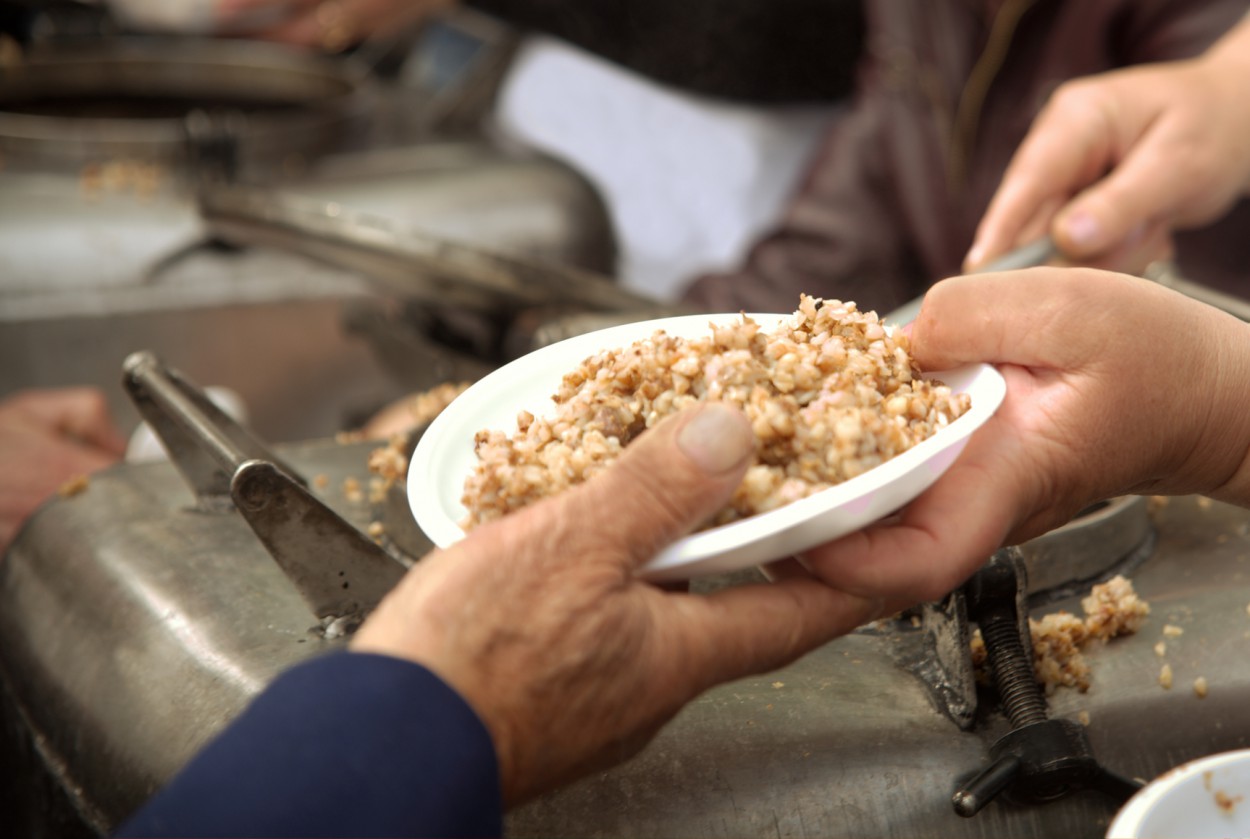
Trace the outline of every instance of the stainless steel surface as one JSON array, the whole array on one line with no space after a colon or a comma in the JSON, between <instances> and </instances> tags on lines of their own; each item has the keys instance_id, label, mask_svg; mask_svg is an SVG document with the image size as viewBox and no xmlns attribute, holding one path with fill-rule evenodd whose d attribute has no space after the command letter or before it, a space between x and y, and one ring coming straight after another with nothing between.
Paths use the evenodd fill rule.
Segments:
<instances>
[{"instance_id":1,"label":"stainless steel surface","mask_svg":"<svg viewBox=\"0 0 1250 839\"><path fill-rule=\"evenodd\" d=\"M124 427L138 419L117 385L120 365L129 352L148 347L199 383L232 387L250 410L252 427L266 440L291 440L325 436L352 424L404 392L491 368L489 360L469 364L435 363L431 344L388 345L385 355L374 351L380 342L401 331L403 305L351 273L296 255L257 247L241 251L197 246L207 235L192 197L171 180L146 197L125 191L86 194L75 176L0 170L0 358L0 394L26 387L92 383L105 389ZM611 269L613 254L611 228L601 202L584 180L556 161L500 149L481 139L423 144L404 150L333 156L298 181L284 181L329 202L333 200L466 241L599 271Z\"/></svg>"},{"instance_id":2,"label":"stainless steel surface","mask_svg":"<svg viewBox=\"0 0 1250 839\"><path fill-rule=\"evenodd\" d=\"M206 189L201 196L201 210L213 235L232 244L272 247L307 255L381 283L389 293L480 310L513 310L517 307L556 304L611 311L653 308L656 302L616 285L611 279L559 263L541 263L436 236L385 217L357 211L336 202L324 202L252 188L222 185Z\"/></svg>"},{"instance_id":3,"label":"stainless steel surface","mask_svg":"<svg viewBox=\"0 0 1250 839\"><path fill-rule=\"evenodd\" d=\"M195 495L170 464L120 466L93 477L88 491L74 498L54 501L35 515L0 565L0 672L41 763L10 775L16 802L26 801L25 786L49 766L81 818L101 832L114 825L165 780L282 668L341 643L328 637L290 581L238 512L207 513L197 506ZM346 476L367 483L368 443L345 446L323 443L277 447L282 458L307 476L335 475L317 497L356 528L363 529L377 516L367 503L350 501L341 490ZM34 821L55 816L35 813Z\"/></svg>"},{"instance_id":4,"label":"stainless steel surface","mask_svg":"<svg viewBox=\"0 0 1250 839\"><path fill-rule=\"evenodd\" d=\"M1148 511L1147 499L1140 496L1121 496L1094 507L1067 524L1048 533L1044 539L1035 540L1023 546L1022 552L1027 572L1029 591L1035 605L1052 593L1084 585L1090 580L1101 577L1117 566L1129 567L1153 550L1155 535Z\"/></svg>"},{"instance_id":5,"label":"stainless steel surface","mask_svg":"<svg viewBox=\"0 0 1250 839\"><path fill-rule=\"evenodd\" d=\"M26 732L40 743L39 767L21 766L21 778L47 774L77 802L74 812L104 828L117 822L283 667L335 644L238 513L205 514L171 465L118 467L95 478L86 494L52 502L37 514L0 566L0 676L19 702ZM971 820L955 817L948 801L957 781L984 765L988 748L1007 727L986 696L979 697L971 731L963 732L940 708L919 664L934 657L923 630L904 620L878 625L836 641L774 673L716 688L695 701L638 758L610 772L600 773L510 814L509 835L682 836L1099 836L1111 812L1107 802L1091 793L1028 809L997 801ZM1086 694L1061 689L1050 700L1052 716L1071 719L1087 711L1093 750L1102 762L1128 776L1150 777L1187 758L1250 744L1250 622L1250 512L1201 499L1176 499L1153 512L1159 541L1133 573L1139 592L1152 603L1153 613L1140 633L1092 650L1093 688ZM281 457L313 481L314 495L359 530L403 512L346 498L343 479L366 480L369 445L320 442L277 448ZM1161 660L1152 649L1166 623L1184 628ZM1177 682L1170 692L1157 684L1162 661L1173 666ZM1199 700L1189 685L1200 674L1211 684L1208 697ZM1074 594L1044 608L1080 611ZM700 590L741 580L713 579L699 583ZM410 542L404 548L413 556L429 546Z\"/></svg>"},{"instance_id":6,"label":"stainless steel surface","mask_svg":"<svg viewBox=\"0 0 1250 839\"><path fill-rule=\"evenodd\" d=\"M572 168L549 157L516 149L501 148L484 139L457 139L324 158L299 180L283 179L263 186L393 219L397 224L450 240L477 245L534 260L576 266L593 273L611 275L615 268L615 242L606 207L593 186Z\"/></svg>"}]
</instances>

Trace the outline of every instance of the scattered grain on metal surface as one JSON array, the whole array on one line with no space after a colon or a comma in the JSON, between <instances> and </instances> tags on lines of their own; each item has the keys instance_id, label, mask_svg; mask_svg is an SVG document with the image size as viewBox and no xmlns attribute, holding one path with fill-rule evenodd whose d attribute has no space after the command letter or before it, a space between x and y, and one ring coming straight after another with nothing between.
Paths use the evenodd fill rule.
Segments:
<instances>
[{"instance_id":1,"label":"scattered grain on metal surface","mask_svg":"<svg viewBox=\"0 0 1250 839\"><path fill-rule=\"evenodd\" d=\"M745 314L737 323L709 327L707 337L683 339L660 331L625 348L609 348L590 356L565 377L554 397L556 416L539 418L521 411L515 435L496 430L479 431L474 442L478 463L466 482L462 500L469 514L463 526L469 528L497 518L592 478L612 463L633 440L667 416L702 401L722 401L744 410L756 434L756 457L729 503L707 525L725 524L777 508L859 475L925 440L968 410L970 398L936 382L923 380L909 354L907 338L884 327L873 312L861 313L854 304L803 296L798 310L775 331L767 332Z\"/></svg>"},{"instance_id":2,"label":"scattered grain on metal surface","mask_svg":"<svg viewBox=\"0 0 1250 839\"><path fill-rule=\"evenodd\" d=\"M447 407L452 401L469 387L472 382L446 382L411 397L408 402L408 409L411 415L414 426L423 425L431 421Z\"/></svg>"},{"instance_id":3,"label":"scattered grain on metal surface","mask_svg":"<svg viewBox=\"0 0 1250 839\"><path fill-rule=\"evenodd\" d=\"M1206 697L1208 693L1208 684L1205 677L1199 676L1194 680L1193 685L1194 692L1197 697L1201 699Z\"/></svg>"},{"instance_id":4,"label":"scattered grain on metal surface","mask_svg":"<svg viewBox=\"0 0 1250 839\"><path fill-rule=\"evenodd\" d=\"M1162 629L1163 636L1169 638L1178 638L1184 634L1184 630L1182 627L1171 624L1166 624Z\"/></svg>"},{"instance_id":5,"label":"scattered grain on metal surface","mask_svg":"<svg viewBox=\"0 0 1250 839\"><path fill-rule=\"evenodd\" d=\"M1093 586L1090 594L1080 602L1086 615L1083 619L1065 611L1048 614L1039 619L1029 618L1035 678L1050 695L1059 687L1073 687L1084 693L1091 686L1091 669L1083 653L1090 645L1137 632L1150 612L1149 604L1137 596L1130 579L1117 575L1104 583ZM988 658L979 628L973 634L971 646L974 667L982 681L988 680L989 671Z\"/></svg>"},{"instance_id":6,"label":"scattered grain on metal surface","mask_svg":"<svg viewBox=\"0 0 1250 839\"><path fill-rule=\"evenodd\" d=\"M1165 663L1162 666L1159 674L1158 681L1161 687L1166 690L1170 690L1173 684L1173 672L1170 664Z\"/></svg>"},{"instance_id":7,"label":"scattered grain on metal surface","mask_svg":"<svg viewBox=\"0 0 1250 839\"><path fill-rule=\"evenodd\" d=\"M406 450L406 435L393 435L388 441L387 445L370 451L367 461L367 468L373 474L378 476L389 484L403 479L407 469L408 461Z\"/></svg>"}]
</instances>

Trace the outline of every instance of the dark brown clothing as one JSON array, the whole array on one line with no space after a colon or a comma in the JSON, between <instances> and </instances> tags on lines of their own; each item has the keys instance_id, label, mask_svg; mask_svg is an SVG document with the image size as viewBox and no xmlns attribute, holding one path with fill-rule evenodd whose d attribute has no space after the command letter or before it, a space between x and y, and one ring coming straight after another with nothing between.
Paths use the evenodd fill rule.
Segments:
<instances>
[{"instance_id":1,"label":"dark brown clothing","mask_svg":"<svg viewBox=\"0 0 1250 839\"><path fill-rule=\"evenodd\" d=\"M688 91L726 99L779 103L838 101L851 94L864 31L864 14L860 0L571 0L468 0L469 4L517 25L548 32L641 74Z\"/></svg>"},{"instance_id":2,"label":"dark brown clothing","mask_svg":"<svg viewBox=\"0 0 1250 839\"><path fill-rule=\"evenodd\" d=\"M742 270L700 278L687 292L687 301L706 310L788 311L796 306L800 292L851 300L884 313L922 294L932 282L956 273L1007 164L1052 90L1066 80L1133 64L1187 58L1201 53L1250 9L1250 0L1002 0L992 16L984 0L874 0L868 3L869 43L860 70L859 89L853 109L833 126L778 228L754 246ZM1250 289L1250 213L1243 207L1211 229L1177 236L1179 266L1189 278L1229 290Z\"/></svg>"}]
</instances>

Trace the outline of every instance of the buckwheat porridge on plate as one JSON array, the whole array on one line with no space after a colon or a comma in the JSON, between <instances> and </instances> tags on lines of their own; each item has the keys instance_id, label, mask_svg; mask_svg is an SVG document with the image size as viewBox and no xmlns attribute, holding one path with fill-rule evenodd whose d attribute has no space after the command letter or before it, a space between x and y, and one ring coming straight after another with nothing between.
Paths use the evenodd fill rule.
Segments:
<instances>
[{"instance_id":1,"label":"buckwheat porridge on plate","mask_svg":"<svg viewBox=\"0 0 1250 839\"><path fill-rule=\"evenodd\" d=\"M565 376L555 396L556 415L541 418L522 411L514 435L495 430L479 431L474 441L478 464L466 482L462 501L469 512L465 529L487 522L585 481L608 466L632 440L666 416L702 400L718 400L740 407L750 419L756 435L756 459L728 504L707 526L720 525L776 508L861 474L928 438L968 410L971 400L936 381L924 380L910 356L906 337L883 326L874 312L860 313L854 303L802 296L798 310L771 333L746 316L727 326L709 325L709 335L693 340L656 331L649 339L594 354Z\"/></svg>"}]
</instances>

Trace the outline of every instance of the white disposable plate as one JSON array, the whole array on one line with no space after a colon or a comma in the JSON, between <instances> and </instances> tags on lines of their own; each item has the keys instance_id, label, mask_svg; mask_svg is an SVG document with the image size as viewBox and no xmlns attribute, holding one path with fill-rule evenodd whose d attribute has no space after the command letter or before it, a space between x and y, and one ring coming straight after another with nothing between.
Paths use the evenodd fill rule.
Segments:
<instances>
[{"instance_id":1,"label":"white disposable plate","mask_svg":"<svg viewBox=\"0 0 1250 839\"><path fill-rule=\"evenodd\" d=\"M1184 764L1165 773L1147 785L1129 800L1115 817L1106 834L1109 839L1199 839L1203 837L1250 837L1250 750L1239 750L1210 756Z\"/></svg>"},{"instance_id":2,"label":"white disposable plate","mask_svg":"<svg viewBox=\"0 0 1250 839\"><path fill-rule=\"evenodd\" d=\"M931 375L971 397L972 409L930 438L864 474L776 510L686 537L668 546L641 570L645 579L671 581L742 569L801 552L866 526L902 507L930 486L957 457L973 431L992 415L1005 396L1005 384L999 372L989 365L974 365ZM465 537L459 524L467 514L461 502L464 482L475 466L474 437L483 428L515 433L517 413L523 409L538 417L555 415L552 399L564 375L597 351L624 347L661 329L680 338L708 336L710 323L730 323L742 316L736 314L673 317L624 325L578 336L533 352L489 374L461 394L427 427L412 457L408 477L409 501L417 523L433 543L444 548ZM751 314L764 330L771 330L793 315Z\"/></svg>"}]
</instances>

